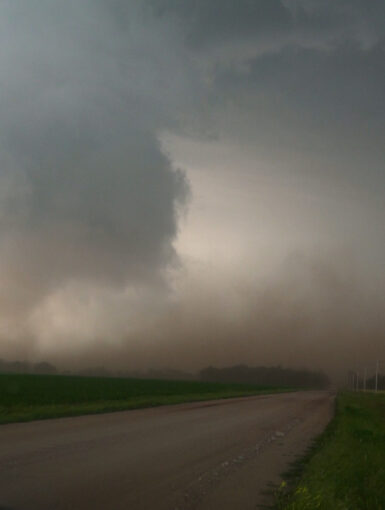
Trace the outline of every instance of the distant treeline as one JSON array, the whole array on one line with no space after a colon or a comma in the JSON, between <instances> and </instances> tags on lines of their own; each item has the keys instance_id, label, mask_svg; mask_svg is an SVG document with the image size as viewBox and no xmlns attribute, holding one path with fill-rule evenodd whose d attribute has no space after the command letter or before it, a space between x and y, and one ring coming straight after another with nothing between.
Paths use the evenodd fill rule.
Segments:
<instances>
[{"instance_id":1,"label":"distant treeline","mask_svg":"<svg viewBox=\"0 0 385 510\"><path fill-rule=\"evenodd\" d=\"M188 372L172 369L150 369L146 371L110 370L102 366L91 367L80 370L61 370L57 368L52 364L46 361L34 363L23 361L7 361L0 358L0 373L35 374L44 374L79 375L87 377L110 377L127 378L150 379L181 380L196 380L198 376Z\"/></svg>"},{"instance_id":2,"label":"distant treeline","mask_svg":"<svg viewBox=\"0 0 385 510\"><path fill-rule=\"evenodd\" d=\"M54 374L58 372L55 366L48 362L44 361L36 363L31 363L23 361L6 361L0 358L0 373L27 373L50 374Z\"/></svg>"},{"instance_id":3,"label":"distant treeline","mask_svg":"<svg viewBox=\"0 0 385 510\"><path fill-rule=\"evenodd\" d=\"M250 367L246 365L238 365L229 367L221 368L208 367L200 371L200 377L202 381L213 382L221 382L242 383L264 385L270 386L310 388L326 388L330 383L329 379L324 373L298 369L293 369L283 368L279 366L273 367Z\"/></svg>"},{"instance_id":4,"label":"distant treeline","mask_svg":"<svg viewBox=\"0 0 385 510\"><path fill-rule=\"evenodd\" d=\"M0 373L50 374L77 375L92 377L112 377L148 379L183 380L200 380L208 382L241 383L268 386L315 388L323 388L329 385L329 379L324 373L305 370L283 368L279 366L275 367L251 367L244 365L240 365L223 368L208 367L200 371L198 375L187 372L171 369L151 369L144 371L109 370L102 366L73 371L57 369L54 365L46 361L31 363L24 361L6 361L0 358ZM385 377L379 378L379 388L385 387ZM374 386L374 382L369 379L367 387Z\"/></svg>"},{"instance_id":5,"label":"distant treeline","mask_svg":"<svg viewBox=\"0 0 385 510\"><path fill-rule=\"evenodd\" d=\"M115 370L109 370L103 367L93 367L72 373L75 375L79 375L91 377L112 377L125 378L148 379L180 380L196 380L197 376L188 372L172 369L150 369L146 371ZM70 375L69 370L65 374Z\"/></svg>"}]
</instances>

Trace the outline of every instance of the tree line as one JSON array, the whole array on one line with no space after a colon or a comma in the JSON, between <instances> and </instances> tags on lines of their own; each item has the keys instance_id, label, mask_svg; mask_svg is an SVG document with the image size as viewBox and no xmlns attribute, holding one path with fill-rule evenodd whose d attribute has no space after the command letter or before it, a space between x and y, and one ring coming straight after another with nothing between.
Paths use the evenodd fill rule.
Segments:
<instances>
[{"instance_id":1,"label":"tree line","mask_svg":"<svg viewBox=\"0 0 385 510\"><path fill-rule=\"evenodd\" d=\"M150 369L146 371L139 371L109 370L104 367L90 367L82 370L72 371L67 370L63 371L58 369L52 364L46 361L31 363L24 361L7 361L0 358L0 373L52 374L73 375L79 375L91 377L111 377L134 378L180 380L194 380L198 379L208 382L241 383L268 386L278 386L308 388L326 388L330 383L329 379L324 373L302 369L290 369L279 366L269 367L262 366L252 367L245 365L238 365L222 368L208 367L203 369L197 374L170 369ZM385 387L385 379L379 378L379 388ZM367 382L367 388L374 387L374 382L370 378Z\"/></svg>"},{"instance_id":2,"label":"tree line","mask_svg":"<svg viewBox=\"0 0 385 510\"><path fill-rule=\"evenodd\" d=\"M250 367L246 365L238 365L222 368L208 367L200 371L200 376L201 380L209 382L242 383L263 385L270 386L279 386L305 388L326 388L330 383L328 376L321 372L302 369L294 369L284 368L280 366L267 367L263 366L254 367Z\"/></svg>"},{"instance_id":3,"label":"tree line","mask_svg":"<svg viewBox=\"0 0 385 510\"><path fill-rule=\"evenodd\" d=\"M48 362L44 361L39 362L35 363L31 363L24 361L7 361L0 358L0 373L23 373L52 374L56 374L57 370L55 366Z\"/></svg>"},{"instance_id":4,"label":"tree line","mask_svg":"<svg viewBox=\"0 0 385 510\"><path fill-rule=\"evenodd\" d=\"M41 374L78 375L86 377L109 377L126 378L149 379L180 380L196 380L198 375L174 369L149 369L145 371L115 370L108 369L102 366L98 366L75 370L60 370L51 363L44 361L33 363L25 361L7 361L0 358L0 373L33 374Z\"/></svg>"}]
</instances>

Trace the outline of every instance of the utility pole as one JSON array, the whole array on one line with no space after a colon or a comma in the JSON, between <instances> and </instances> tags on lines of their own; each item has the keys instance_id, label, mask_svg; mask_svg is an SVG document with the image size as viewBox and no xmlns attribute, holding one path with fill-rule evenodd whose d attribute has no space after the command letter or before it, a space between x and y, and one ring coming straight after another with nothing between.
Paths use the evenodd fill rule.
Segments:
<instances>
[{"instance_id":1,"label":"utility pole","mask_svg":"<svg viewBox=\"0 0 385 510\"><path fill-rule=\"evenodd\" d=\"M366 392L366 387L367 371L367 367L364 368L364 373L363 388L364 392Z\"/></svg>"},{"instance_id":2,"label":"utility pole","mask_svg":"<svg viewBox=\"0 0 385 510\"><path fill-rule=\"evenodd\" d=\"M379 391L378 390L378 380L379 364L379 360L377 360L376 365L375 382L375 392Z\"/></svg>"}]
</instances>

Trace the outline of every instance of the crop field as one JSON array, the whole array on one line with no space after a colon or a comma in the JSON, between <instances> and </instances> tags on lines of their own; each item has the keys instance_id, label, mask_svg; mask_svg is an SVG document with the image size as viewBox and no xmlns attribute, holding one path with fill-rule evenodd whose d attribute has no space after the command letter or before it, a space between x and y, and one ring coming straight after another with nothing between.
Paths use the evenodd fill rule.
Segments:
<instances>
[{"instance_id":1,"label":"crop field","mask_svg":"<svg viewBox=\"0 0 385 510\"><path fill-rule=\"evenodd\" d=\"M98 413L194 401L244 396L285 391L289 389L253 385L210 383L195 381L175 381L140 379L96 377L45 375L0 374L0 424L6 423L75 415Z\"/></svg>"},{"instance_id":2,"label":"crop field","mask_svg":"<svg viewBox=\"0 0 385 510\"><path fill-rule=\"evenodd\" d=\"M289 475L289 489L284 481L278 493L277 509L282 510L381 510L385 509L385 394L361 393L345 393L338 396L336 404L336 416L325 432L318 440L306 458L300 461Z\"/></svg>"}]
</instances>

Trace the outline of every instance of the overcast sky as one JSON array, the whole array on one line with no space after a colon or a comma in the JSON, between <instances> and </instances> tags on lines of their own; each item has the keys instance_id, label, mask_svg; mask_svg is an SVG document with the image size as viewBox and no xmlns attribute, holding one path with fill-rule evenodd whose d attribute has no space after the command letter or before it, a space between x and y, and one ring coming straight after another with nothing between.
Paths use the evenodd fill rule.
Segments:
<instances>
[{"instance_id":1,"label":"overcast sky","mask_svg":"<svg viewBox=\"0 0 385 510\"><path fill-rule=\"evenodd\" d=\"M167 367L194 370L210 364L219 366L237 363L300 366L325 369L335 374L385 356L385 200L385 2L376 0L0 0L0 358L46 360L73 367L101 364L130 370Z\"/></svg>"}]
</instances>

